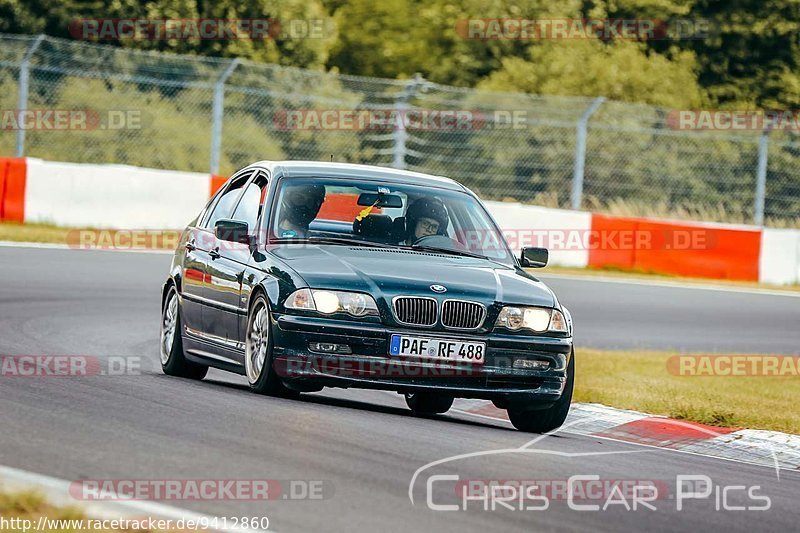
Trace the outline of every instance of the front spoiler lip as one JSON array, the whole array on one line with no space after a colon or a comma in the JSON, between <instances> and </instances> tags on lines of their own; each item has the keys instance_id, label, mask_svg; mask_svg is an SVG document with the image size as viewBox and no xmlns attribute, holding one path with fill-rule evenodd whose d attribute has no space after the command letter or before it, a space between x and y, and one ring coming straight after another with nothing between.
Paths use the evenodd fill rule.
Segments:
<instances>
[{"instance_id":1,"label":"front spoiler lip","mask_svg":"<svg viewBox=\"0 0 800 533\"><path fill-rule=\"evenodd\" d=\"M411 392L437 392L465 398L488 399L504 398L525 399L543 402L551 402L556 401L560 398L563 391L563 385L558 389L542 390L542 387L536 389L524 388L517 389L511 388L469 387L459 386L450 387L439 384L434 385L430 384L408 383L367 378L358 378L328 375L320 373L315 376L309 376L302 380L312 380L328 387L360 388L395 391L400 393Z\"/></svg>"},{"instance_id":2,"label":"front spoiler lip","mask_svg":"<svg viewBox=\"0 0 800 533\"><path fill-rule=\"evenodd\" d=\"M524 376L499 372L494 369L482 369L473 376L477 378L529 378L538 382L538 386L522 387L467 386L463 384L449 384L446 378L428 383L403 379L389 379L382 377L345 375L323 372L313 366L309 368L293 372L291 377L284 377L290 385L292 381L317 383L330 387L350 387L409 392L432 391L449 394L460 397L493 399L499 397L534 400L542 402L555 401L561 396L566 382L566 378L553 376L541 377L528 375ZM279 364L285 364L289 360L299 361L305 358L301 356L278 356L275 361Z\"/></svg>"}]
</instances>

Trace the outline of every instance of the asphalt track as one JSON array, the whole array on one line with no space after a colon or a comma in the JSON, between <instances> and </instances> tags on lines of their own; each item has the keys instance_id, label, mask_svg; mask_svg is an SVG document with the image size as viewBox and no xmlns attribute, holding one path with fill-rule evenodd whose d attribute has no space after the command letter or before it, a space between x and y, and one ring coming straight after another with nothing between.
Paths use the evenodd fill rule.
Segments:
<instances>
[{"instance_id":1,"label":"asphalt track","mask_svg":"<svg viewBox=\"0 0 800 533\"><path fill-rule=\"evenodd\" d=\"M249 394L242 377L212 371L202 383L163 376L157 366L159 289L169 260L167 255L14 248L0 248L0 354L122 356L141 361L139 375L41 378L0 377L0 460L2 464L65 479L261 479L323 481L323 500L253 502L238 500L166 502L216 516L267 516L276 531L539 531L704 530L713 531L792 530L796 525L800 474L772 469L566 433L547 437L521 449L533 437L514 431L506 424L459 413L429 419L412 416L399 396L381 392L328 390L293 401ZM552 278L550 282L575 317L580 345L797 354L800 337L795 322L800 300L794 297ZM427 491L431 474L471 479L565 480L574 475L598 475L605 480L650 480L668 488L649 508L627 511L624 505L612 505L605 511L577 511L554 494L547 509L510 510L499 505L493 512L472 501L467 511L434 511L425 504L429 493L436 504L458 503L452 481L436 480ZM769 510L722 510L723 486L744 486L770 498ZM685 501L680 512L675 497L677 475L706 475L715 486L709 499ZM761 507L764 503L737 489L729 490L728 505ZM463 457L425 468L427 464L459 455ZM488 450L507 450L501 453L469 455ZM542 503L525 501L528 508Z\"/></svg>"}]
</instances>

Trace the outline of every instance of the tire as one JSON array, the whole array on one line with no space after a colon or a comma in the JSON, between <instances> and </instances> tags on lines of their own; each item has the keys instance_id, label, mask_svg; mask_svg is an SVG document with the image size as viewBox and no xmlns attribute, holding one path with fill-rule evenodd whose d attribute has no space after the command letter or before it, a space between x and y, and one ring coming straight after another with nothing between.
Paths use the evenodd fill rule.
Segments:
<instances>
[{"instance_id":1,"label":"tire","mask_svg":"<svg viewBox=\"0 0 800 533\"><path fill-rule=\"evenodd\" d=\"M176 287L171 285L164 300L160 332L160 360L163 372L167 375L202 380L208 372L208 367L186 360L183 349L181 332L182 328L180 309Z\"/></svg>"},{"instance_id":2,"label":"tire","mask_svg":"<svg viewBox=\"0 0 800 533\"><path fill-rule=\"evenodd\" d=\"M273 367L273 344L271 318L268 302L263 294L258 294L252 303L248 317L245 343L246 347L245 360L246 375L250 389L255 393L288 397L299 397L299 392L291 390L284 386Z\"/></svg>"},{"instance_id":3,"label":"tire","mask_svg":"<svg viewBox=\"0 0 800 533\"><path fill-rule=\"evenodd\" d=\"M428 392L420 392L418 393L406 393L405 398L407 405L415 414L428 415L446 413L452 406L455 399L451 396Z\"/></svg>"},{"instance_id":4,"label":"tire","mask_svg":"<svg viewBox=\"0 0 800 533\"><path fill-rule=\"evenodd\" d=\"M574 355L574 350L567 368L567 383L560 399L548 409L534 410L517 407L512 407L507 410L510 421L515 428L523 432L544 433L557 429L563 424L568 414L573 394L575 370Z\"/></svg>"}]
</instances>

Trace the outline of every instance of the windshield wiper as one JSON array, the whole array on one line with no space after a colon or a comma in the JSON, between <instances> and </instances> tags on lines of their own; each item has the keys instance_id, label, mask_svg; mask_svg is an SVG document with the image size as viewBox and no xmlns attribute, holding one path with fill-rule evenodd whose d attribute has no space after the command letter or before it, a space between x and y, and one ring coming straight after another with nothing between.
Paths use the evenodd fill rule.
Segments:
<instances>
[{"instance_id":1,"label":"windshield wiper","mask_svg":"<svg viewBox=\"0 0 800 533\"><path fill-rule=\"evenodd\" d=\"M504 267L508 267L508 265L497 259L476 253L463 250L456 250L452 249L421 245L410 245L402 248L407 249L418 250L432 252L468 257L486 260Z\"/></svg>"},{"instance_id":2,"label":"windshield wiper","mask_svg":"<svg viewBox=\"0 0 800 533\"><path fill-rule=\"evenodd\" d=\"M441 248L432 246L420 245L411 245L409 248L413 250L419 250L433 252L438 252L446 254L463 256L468 257L491 260L491 259L483 255L478 254L464 250L458 250L446 248Z\"/></svg>"},{"instance_id":3,"label":"windshield wiper","mask_svg":"<svg viewBox=\"0 0 800 533\"><path fill-rule=\"evenodd\" d=\"M362 240L333 237L323 237L314 236L306 238L306 242L316 244L327 244L352 245L370 247L390 247L393 245L378 242Z\"/></svg>"}]
</instances>

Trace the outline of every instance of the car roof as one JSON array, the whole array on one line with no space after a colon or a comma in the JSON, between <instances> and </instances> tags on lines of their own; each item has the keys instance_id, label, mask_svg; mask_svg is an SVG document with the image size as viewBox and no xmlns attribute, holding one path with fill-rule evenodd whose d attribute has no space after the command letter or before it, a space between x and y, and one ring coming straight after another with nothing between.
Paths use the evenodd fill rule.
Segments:
<instances>
[{"instance_id":1,"label":"car roof","mask_svg":"<svg viewBox=\"0 0 800 533\"><path fill-rule=\"evenodd\" d=\"M467 190L464 186L452 179L445 177L386 167L367 165L344 163L309 161L273 161L265 160L254 163L248 167L260 167L268 170L273 174L279 174L290 178L295 177L309 177L309 176L378 178L388 182L437 187L463 191Z\"/></svg>"}]
</instances>

